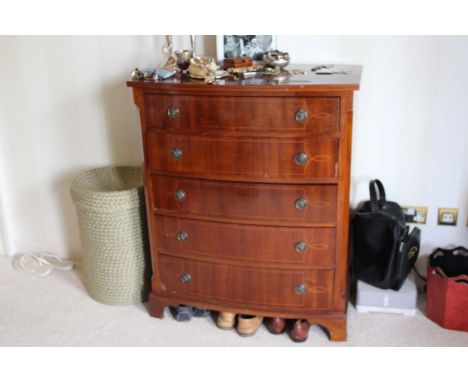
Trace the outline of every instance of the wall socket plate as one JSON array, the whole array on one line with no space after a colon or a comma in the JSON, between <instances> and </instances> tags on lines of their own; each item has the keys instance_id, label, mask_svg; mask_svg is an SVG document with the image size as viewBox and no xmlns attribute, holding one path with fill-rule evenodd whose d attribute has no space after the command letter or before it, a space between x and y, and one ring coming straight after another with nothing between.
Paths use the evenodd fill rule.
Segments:
<instances>
[{"instance_id":1,"label":"wall socket plate","mask_svg":"<svg viewBox=\"0 0 468 382\"><path fill-rule=\"evenodd\" d=\"M438 225L448 225L455 226L457 225L458 215L458 209L456 208L439 208L438 211Z\"/></svg>"},{"instance_id":2,"label":"wall socket plate","mask_svg":"<svg viewBox=\"0 0 468 382\"><path fill-rule=\"evenodd\" d=\"M427 220L427 207L415 206L402 206L403 211L405 215L405 218L407 223L418 224L426 224Z\"/></svg>"}]
</instances>

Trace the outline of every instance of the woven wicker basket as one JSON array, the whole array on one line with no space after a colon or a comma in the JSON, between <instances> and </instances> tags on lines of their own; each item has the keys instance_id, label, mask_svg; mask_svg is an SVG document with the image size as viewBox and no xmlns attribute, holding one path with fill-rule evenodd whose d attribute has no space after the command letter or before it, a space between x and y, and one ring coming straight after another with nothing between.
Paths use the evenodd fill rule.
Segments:
<instances>
[{"instance_id":1,"label":"woven wicker basket","mask_svg":"<svg viewBox=\"0 0 468 382\"><path fill-rule=\"evenodd\" d=\"M148 236L147 232L142 169L137 167L105 167L87 171L78 176L74 181L71 188L72 199L77 209L83 249L83 263L86 288L91 296L99 302L112 305L125 305L140 302L146 299L149 289L149 274L150 270Z\"/></svg>"}]
</instances>

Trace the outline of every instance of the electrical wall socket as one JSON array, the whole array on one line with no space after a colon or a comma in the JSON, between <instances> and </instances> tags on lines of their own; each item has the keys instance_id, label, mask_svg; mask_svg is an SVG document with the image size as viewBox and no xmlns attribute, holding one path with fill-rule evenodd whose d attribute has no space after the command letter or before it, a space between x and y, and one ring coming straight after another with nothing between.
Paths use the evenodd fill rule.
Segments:
<instances>
[{"instance_id":1,"label":"electrical wall socket","mask_svg":"<svg viewBox=\"0 0 468 382\"><path fill-rule=\"evenodd\" d=\"M427 207L413 206L402 206L403 211L405 215L406 223L421 224L426 224L427 218Z\"/></svg>"},{"instance_id":2,"label":"electrical wall socket","mask_svg":"<svg viewBox=\"0 0 468 382\"><path fill-rule=\"evenodd\" d=\"M448 225L455 226L457 225L458 215L458 209L456 208L439 208L438 211L438 225Z\"/></svg>"}]
</instances>

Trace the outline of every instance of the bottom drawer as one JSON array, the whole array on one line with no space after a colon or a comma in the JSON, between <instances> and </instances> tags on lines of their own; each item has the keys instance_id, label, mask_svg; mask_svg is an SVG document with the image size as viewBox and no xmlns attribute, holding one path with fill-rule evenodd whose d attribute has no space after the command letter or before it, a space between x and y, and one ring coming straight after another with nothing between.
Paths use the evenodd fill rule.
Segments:
<instances>
[{"instance_id":1,"label":"bottom drawer","mask_svg":"<svg viewBox=\"0 0 468 382\"><path fill-rule=\"evenodd\" d=\"M253 267L211 263L202 261L188 260L171 256L159 255L159 267L161 282L159 290L171 296L175 295L192 298L209 303L226 302L260 305L275 307L303 308L317 310L331 309L333 292L333 270L311 270L269 269Z\"/></svg>"}]
</instances>

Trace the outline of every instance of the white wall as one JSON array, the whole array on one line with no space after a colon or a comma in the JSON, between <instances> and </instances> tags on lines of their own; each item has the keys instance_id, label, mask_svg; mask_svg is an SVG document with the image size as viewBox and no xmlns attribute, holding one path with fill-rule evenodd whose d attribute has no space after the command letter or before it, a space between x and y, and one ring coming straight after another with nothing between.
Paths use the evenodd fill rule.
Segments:
<instances>
[{"instance_id":1,"label":"white wall","mask_svg":"<svg viewBox=\"0 0 468 382\"><path fill-rule=\"evenodd\" d=\"M368 198L368 181L379 177L384 183L389 199L404 204L425 206L429 208L427 225L418 225L422 230L423 252L430 252L433 247L458 244L468 246L468 72L468 37L327 37L279 36L277 42L278 49L289 51L295 63L345 63L360 64L364 66L361 90L356 93L355 104L353 146L351 202L354 207L360 201ZM437 207L454 207L460 209L459 224L455 227L437 225Z\"/></svg>"},{"instance_id":2,"label":"white wall","mask_svg":"<svg viewBox=\"0 0 468 382\"><path fill-rule=\"evenodd\" d=\"M141 164L142 159L139 120L130 89L126 87L126 81L135 65L142 68L160 63L163 58L161 46L164 38L143 36L139 37L72 37L0 37L0 192L4 200L8 236L12 254L24 251L51 250L63 256L71 256L79 253L80 247L76 215L69 194L69 187L73 178L84 169L111 164ZM214 54L214 43L207 44L212 38L198 38L198 52ZM176 37L174 43L176 49L189 46L188 38Z\"/></svg>"},{"instance_id":3,"label":"white wall","mask_svg":"<svg viewBox=\"0 0 468 382\"><path fill-rule=\"evenodd\" d=\"M83 169L108 164L140 164L142 159L138 115L125 82L134 66L142 67L160 62L162 37L4 37L0 40L0 190L3 194L7 215L12 252L27 250L53 250L64 256L78 254L80 249L75 212L68 191L71 179ZM370 179L377 177L384 181L389 199L405 204L429 206L428 224L423 227L423 250L429 252L434 246L454 244L468 245L467 211L468 207L468 75L464 72L468 66L468 37L331 37L277 36L277 48L290 52L293 63L351 63L364 65L361 90L356 94L351 199L354 206L361 200L368 198L367 184ZM436 226L437 207L460 207L458 227ZM207 36L199 41L199 53L215 55L215 38ZM175 48L188 47L188 38L176 37Z\"/></svg>"}]
</instances>

